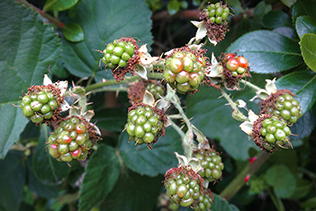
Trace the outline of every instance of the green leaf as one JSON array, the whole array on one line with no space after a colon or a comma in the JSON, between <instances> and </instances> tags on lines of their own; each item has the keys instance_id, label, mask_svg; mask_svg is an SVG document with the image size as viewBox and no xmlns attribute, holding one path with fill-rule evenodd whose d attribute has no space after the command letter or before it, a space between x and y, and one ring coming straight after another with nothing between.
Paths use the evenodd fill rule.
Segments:
<instances>
[{"instance_id":1,"label":"green leaf","mask_svg":"<svg viewBox=\"0 0 316 211\"><path fill-rule=\"evenodd\" d=\"M180 7L180 3L176 0L172 0L167 4L167 8L170 15L174 15L175 14L179 11Z\"/></svg>"},{"instance_id":2,"label":"green leaf","mask_svg":"<svg viewBox=\"0 0 316 211\"><path fill-rule=\"evenodd\" d=\"M273 32L276 32L284 36L294 40L299 40L299 39L295 30L296 29L294 29L290 27L281 27L273 29Z\"/></svg>"},{"instance_id":3,"label":"green leaf","mask_svg":"<svg viewBox=\"0 0 316 211\"><path fill-rule=\"evenodd\" d=\"M232 110L230 106L226 105L227 101L223 98L218 98L221 96L220 92L215 90L210 87L200 87L199 92L191 96L187 100L187 107L186 112L188 117L193 118L191 121L203 134L210 138L219 139L223 147L227 152L231 156L235 159L244 159L248 158L248 151L251 147L258 149L253 141L249 141L248 135L241 130L239 126L242 122L237 121L232 118ZM245 101L249 100L252 96L254 92L244 89L242 95L241 92L233 92L234 99L241 99ZM257 111L259 107L252 107L253 111Z\"/></svg>"},{"instance_id":4,"label":"green leaf","mask_svg":"<svg viewBox=\"0 0 316 211\"><path fill-rule=\"evenodd\" d=\"M283 165L287 167L292 173L292 174L296 174L299 173L297 162L298 160L295 150L288 149L288 150L275 151L267 161L266 164L267 167L270 167L276 164L279 165Z\"/></svg>"},{"instance_id":5,"label":"green leaf","mask_svg":"<svg viewBox=\"0 0 316 211\"><path fill-rule=\"evenodd\" d=\"M152 23L150 19L151 13L145 1L139 0L131 1L127 0L115 1L88 1L84 1L78 6L75 17L69 20L76 23L82 27L85 38L83 42L75 43L62 39L64 49L63 54L63 59L65 66L71 74L82 78L91 76L99 71L104 73L104 65L99 67L102 54L96 50L104 51L105 45L124 36L137 38L141 40L143 44L148 43L149 47L152 43L151 27ZM108 70L104 77L106 79L112 78L110 70Z\"/></svg>"},{"instance_id":6,"label":"green leaf","mask_svg":"<svg viewBox=\"0 0 316 211\"><path fill-rule=\"evenodd\" d=\"M238 16L238 14L243 12L244 10L242 6L240 1L238 0L228 0L226 1L228 6L232 7L232 8L234 12L234 16Z\"/></svg>"},{"instance_id":7,"label":"green leaf","mask_svg":"<svg viewBox=\"0 0 316 211\"><path fill-rule=\"evenodd\" d=\"M128 144L129 137L126 132L122 133L120 137L118 146L120 151L120 155L123 160L125 165L132 170L142 175L155 176L159 174L164 174L168 168L177 166L178 164L176 157L174 153L175 152L182 154L183 150L181 140L179 136L171 127L166 129L166 133L164 137L160 137L151 150L148 149L146 145L136 145L132 140ZM138 146L140 148L137 150Z\"/></svg>"},{"instance_id":8,"label":"green leaf","mask_svg":"<svg viewBox=\"0 0 316 211\"><path fill-rule=\"evenodd\" d=\"M300 179L297 180L296 185L295 191L292 195L291 198L293 199L297 199L305 197L312 189L314 182L308 181L310 180L300 178Z\"/></svg>"},{"instance_id":9,"label":"green leaf","mask_svg":"<svg viewBox=\"0 0 316 211\"><path fill-rule=\"evenodd\" d=\"M291 196L295 190L296 182L294 175L292 174L286 166L282 165L274 165L268 169L265 174L265 179L269 185L273 187L275 194L281 198L287 198Z\"/></svg>"},{"instance_id":10,"label":"green leaf","mask_svg":"<svg viewBox=\"0 0 316 211\"><path fill-rule=\"evenodd\" d=\"M296 19L300 16L304 15L309 16L315 19L316 19L316 12L315 14L316 8L316 0L298 0L293 4L292 9L292 22L295 23Z\"/></svg>"},{"instance_id":11,"label":"green leaf","mask_svg":"<svg viewBox=\"0 0 316 211\"><path fill-rule=\"evenodd\" d=\"M256 22L259 23L261 22L262 17L270 11L272 10L272 8L271 4L268 4L264 1L260 1L262 2L259 2L256 6L254 10L254 14L253 17Z\"/></svg>"},{"instance_id":12,"label":"green leaf","mask_svg":"<svg viewBox=\"0 0 316 211\"><path fill-rule=\"evenodd\" d=\"M44 73L48 73L48 69L55 71L59 59L61 55L61 49L58 37L53 28L43 24L41 16L30 9L26 9L24 6L20 6L14 1L4 0L0 2L0 26L1 30L0 37L1 48L0 49L0 82L1 86L0 93L0 125L4 127L0 134L0 158L4 157L12 144L18 141L19 135L25 127L28 121L23 115L21 109L13 107L12 104L19 104L22 92L27 92L27 88L34 84L42 84Z\"/></svg>"},{"instance_id":13,"label":"green leaf","mask_svg":"<svg viewBox=\"0 0 316 211\"><path fill-rule=\"evenodd\" d=\"M218 195L214 193L213 192L214 199L214 203L212 205L211 210L214 211L238 211L239 209L235 206L231 204L229 204L226 200L222 198Z\"/></svg>"},{"instance_id":14,"label":"green leaf","mask_svg":"<svg viewBox=\"0 0 316 211\"><path fill-rule=\"evenodd\" d=\"M42 10L47 11L51 10L56 11L61 11L66 10L74 6L78 1L79 0L66 0L68 1L60 0L47 0L44 6L44 9Z\"/></svg>"},{"instance_id":15,"label":"green leaf","mask_svg":"<svg viewBox=\"0 0 316 211\"><path fill-rule=\"evenodd\" d=\"M269 29L273 29L281 27L292 27L291 19L290 18L285 12L278 10L273 10L264 15L261 21L262 26Z\"/></svg>"},{"instance_id":16,"label":"green leaf","mask_svg":"<svg viewBox=\"0 0 316 211\"><path fill-rule=\"evenodd\" d=\"M312 34L306 33L308 34L304 34L300 42L300 45L303 58L308 67L315 72L316 72L316 34Z\"/></svg>"},{"instance_id":17,"label":"green leaf","mask_svg":"<svg viewBox=\"0 0 316 211\"><path fill-rule=\"evenodd\" d=\"M251 72L262 73L273 73L278 72L289 69L295 67L299 65L303 62L300 52L299 45L294 41L278 33L264 30L258 30L244 35L234 42L227 50L227 52L234 52L238 51L238 53L246 57L249 63L251 68Z\"/></svg>"},{"instance_id":18,"label":"green leaf","mask_svg":"<svg viewBox=\"0 0 316 211\"><path fill-rule=\"evenodd\" d=\"M278 90L281 89L287 89L294 93L295 94L298 101L299 101L303 111L305 113L312 107L315 102L316 98L316 92L315 94L316 86L316 75L314 72L306 70L307 71L299 71L288 74L282 77L276 81L275 85L276 85Z\"/></svg>"},{"instance_id":19,"label":"green leaf","mask_svg":"<svg viewBox=\"0 0 316 211\"><path fill-rule=\"evenodd\" d=\"M119 160L117 156L113 147L100 144L97 150L90 158L86 170L86 174L83 180L82 187L80 191L79 210L82 211L86 211L90 210L95 206L102 202L113 189L119 177L120 169L120 165Z\"/></svg>"},{"instance_id":20,"label":"green leaf","mask_svg":"<svg viewBox=\"0 0 316 211\"><path fill-rule=\"evenodd\" d=\"M157 200L159 195L161 191L162 186L163 176L154 177L142 176L138 174L128 170L122 172L118 181L115 186L113 190L108 196L103 204L101 205L100 210L128 210L132 211L147 210L155 210L157 204Z\"/></svg>"},{"instance_id":21,"label":"green leaf","mask_svg":"<svg viewBox=\"0 0 316 211\"><path fill-rule=\"evenodd\" d=\"M93 119L92 118L92 122L97 122L96 124L99 128L99 129L111 131L116 132L121 132L124 128L125 123L126 125L127 117L127 110L124 108L107 108L97 111Z\"/></svg>"},{"instance_id":22,"label":"green leaf","mask_svg":"<svg viewBox=\"0 0 316 211\"><path fill-rule=\"evenodd\" d=\"M70 168L67 164L66 162L60 162L58 161L49 154L46 147L47 145L49 133L53 132L45 125L40 125L41 129L40 130L40 135L39 142L33 157L33 167L34 173L42 183L49 185L59 184L62 180L64 178L69 174Z\"/></svg>"},{"instance_id":23,"label":"green leaf","mask_svg":"<svg viewBox=\"0 0 316 211\"><path fill-rule=\"evenodd\" d=\"M290 8L296 1L297 0L281 0L281 2L285 5Z\"/></svg>"},{"instance_id":24,"label":"green leaf","mask_svg":"<svg viewBox=\"0 0 316 211\"><path fill-rule=\"evenodd\" d=\"M316 197L312 198L311 198L301 203L301 206L307 208L315 208L316 206Z\"/></svg>"},{"instance_id":25,"label":"green leaf","mask_svg":"<svg viewBox=\"0 0 316 211\"><path fill-rule=\"evenodd\" d=\"M312 33L316 34L316 19L306 16L301 16L297 18L295 25L297 33L298 34L301 39L303 35L307 33Z\"/></svg>"},{"instance_id":26,"label":"green leaf","mask_svg":"<svg viewBox=\"0 0 316 211\"><path fill-rule=\"evenodd\" d=\"M0 160L0 185L1 189L0 194L0 210L12 211L19 210L19 206L23 199L23 189L26 178L26 172L24 163L23 158L23 152L17 151L10 151L4 160Z\"/></svg>"},{"instance_id":27,"label":"green leaf","mask_svg":"<svg viewBox=\"0 0 316 211\"><path fill-rule=\"evenodd\" d=\"M68 23L62 28L63 34L68 41L75 42L80 42L84 40L84 34L82 29L79 24L73 23Z\"/></svg>"},{"instance_id":28,"label":"green leaf","mask_svg":"<svg viewBox=\"0 0 316 211\"><path fill-rule=\"evenodd\" d=\"M50 185L44 184L37 178L33 172L33 165L32 161L33 159L33 155L30 156L29 155L26 161L27 171L27 185L29 190L33 192L34 192L40 196L48 199L51 198L56 198L58 195L58 186L56 185Z\"/></svg>"}]
</instances>

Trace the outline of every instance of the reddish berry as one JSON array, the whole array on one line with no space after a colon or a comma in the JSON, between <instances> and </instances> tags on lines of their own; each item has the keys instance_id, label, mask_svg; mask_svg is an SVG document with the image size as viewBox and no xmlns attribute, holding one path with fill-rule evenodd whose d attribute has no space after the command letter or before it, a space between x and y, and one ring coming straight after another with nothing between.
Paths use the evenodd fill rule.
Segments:
<instances>
[{"instance_id":1,"label":"reddish berry","mask_svg":"<svg viewBox=\"0 0 316 211\"><path fill-rule=\"evenodd\" d=\"M239 56L237 59L238 63L239 61L239 66L245 68L249 67L248 66L248 62L246 58L242 56Z\"/></svg>"},{"instance_id":2,"label":"reddish berry","mask_svg":"<svg viewBox=\"0 0 316 211\"><path fill-rule=\"evenodd\" d=\"M235 55L232 53L227 53L224 58L225 61L227 61L232 58L234 58Z\"/></svg>"},{"instance_id":3,"label":"reddish berry","mask_svg":"<svg viewBox=\"0 0 316 211\"><path fill-rule=\"evenodd\" d=\"M231 59L230 58L226 64L226 66L230 71L234 71L237 70L239 66L239 62L236 60L238 59L232 58Z\"/></svg>"}]
</instances>

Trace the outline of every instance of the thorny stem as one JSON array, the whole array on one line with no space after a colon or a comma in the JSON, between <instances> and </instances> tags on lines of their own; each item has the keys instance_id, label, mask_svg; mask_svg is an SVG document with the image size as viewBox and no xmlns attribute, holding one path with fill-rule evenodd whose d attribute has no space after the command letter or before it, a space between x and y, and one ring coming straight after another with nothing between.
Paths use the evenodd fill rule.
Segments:
<instances>
[{"instance_id":1,"label":"thorny stem","mask_svg":"<svg viewBox=\"0 0 316 211\"><path fill-rule=\"evenodd\" d=\"M126 78L122 81L118 82L114 79L110 80L108 80L101 82L90 85L85 88L86 92L91 92L92 90L99 89L105 86L107 86L119 84L127 84L136 81L140 79L140 76L136 75L135 76L125 77ZM147 74L148 78L158 79L162 79L163 75L160 73L149 73ZM106 89L105 90L106 92Z\"/></svg>"},{"instance_id":2,"label":"thorny stem","mask_svg":"<svg viewBox=\"0 0 316 211\"><path fill-rule=\"evenodd\" d=\"M248 81L246 81L243 79L241 79L240 82L253 89L256 91L260 90L261 88L255 85Z\"/></svg>"},{"instance_id":3,"label":"thorny stem","mask_svg":"<svg viewBox=\"0 0 316 211\"><path fill-rule=\"evenodd\" d=\"M234 180L230 182L230 183L220 194L221 197L226 199L228 201L242 188L245 183L244 178L249 174L250 176L254 174L266 160L270 157L271 153L268 153L264 151L260 151L256 156L257 158L255 162L251 164L248 163L240 173L236 176Z\"/></svg>"},{"instance_id":4,"label":"thorny stem","mask_svg":"<svg viewBox=\"0 0 316 211\"><path fill-rule=\"evenodd\" d=\"M226 99L233 110L234 111L237 113L238 112L239 117L242 119L248 119L247 117L240 112L236 104L237 103L234 103L227 93L222 89L220 89L220 91L223 97Z\"/></svg>"},{"instance_id":5,"label":"thorny stem","mask_svg":"<svg viewBox=\"0 0 316 211\"><path fill-rule=\"evenodd\" d=\"M173 128L177 131L181 138L184 139L185 138L185 134L178 125L173 122L169 116L168 115L168 120Z\"/></svg>"},{"instance_id":6,"label":"thorny stem","mask_svg":"<svg viewBox=\"0 0 316 211\"><path fill-rule=\"evenodd\" d=\"M57 27L62 28L64 27L64 24L62 22L46 13L44 12L46 11L41 10L33 5L29 3L25 0L15 0L19 3L24 5L28 8L32 8L35 11L40 13L40 15L41 15L45 18L50 22L57 26Z\"/></svg>"}]
</instances>

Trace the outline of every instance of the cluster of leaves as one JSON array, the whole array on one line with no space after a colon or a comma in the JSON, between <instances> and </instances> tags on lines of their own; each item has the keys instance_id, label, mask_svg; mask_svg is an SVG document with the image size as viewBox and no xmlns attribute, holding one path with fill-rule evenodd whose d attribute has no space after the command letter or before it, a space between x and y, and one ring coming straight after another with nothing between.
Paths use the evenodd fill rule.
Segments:
<instances>
[{"instance_id":1,"label":"cluster of leaves","mask_svg":"<svg viewBox=\"0 0 316 211\"><path fill-rule=\"evenodd\" d=\"M43 7L44 13L57 14L65 24L58 29L63 35L60 39L52 25L43 24L43 20L40 14L9 0L0 1L0 26L1 30L0 69L0 123L2 127L0 133L0 165L0 209L6 210L33 209L37 207L48 210L60 210L64 207L78 205L79 210L90 210L94 207L112 210L154 210L162 187L163 175L168 168L178 165L173 152L182 153L181 139L174 130L167 128L165 136L156 143L154 150L148 150L145 145L139 148L127 143L128 137L127 133L122 131L126 122L127 109L125 107L103 108L102 95L98 93L90 99L95 103L91 106L96 112L94 120L99 128L108 132L85 163L72 163L71 167L52 158L44 148L51 129L46 126L36 127L25 118L21 110L11 105L20 103L21 90L26 92L28 87L35 84L42 84L43 74L50 74L59 79L65 78L89 85L94 79L96 83L112 79L111 71L101 71L103 66L99 67L101 55L94 50L103 49L105 44L123 36L137 37L149 46L153 43L151 31L152 25L150 18L152 14L143 0L131 1L126 0L116 1L60 1L48 0ZM232 201L245 209L253 205L257 199L256 194L263 194L267 192L278 201L278 206L282 208L281 199L289 199L305 201L296 206L315 208L312 196L316 170L312 163L314 144L310 142L309 136L315 127L316 73L315 59L316 45L316 5L314 0L289 1L285 0L274 2L281 5L288 13L278 10L273 10L272 4L261 0L254 8L251 19L238 0L227 0L228 5L234 9L236 21L229 27L237 29L229 31L227 38L215 47L210 45L205 47L219 56L220 52L235 52L246 57L250 64L253 77L251 81L259 86L263 87L263 78L280 77L276 84L279 89L286 88L297 95L305 115L290 130L298 136L291 136L296 151L276 152L256 174L264 184L259 191L254 191L256 183L254 176L249 182L251 197L242 197L248 194L248 188L242 189ZM207 87L201 87L199 92L186 99L186 110L188 117L194 117L191 122L225 152L224 162L226 169L223 181L213 188L215 193L219 193L245 164L248 157L256 154L258 149L238 127L239 123L231 118L231 111L223 98L219 99L220 93ZM214 193L215 202L211 210L239 210L234 205L230 205L223 199ZM255 94L251 89L246 88L241 92L231 92L235 99L242 99L246 101ZM181 1L172 1L167 5L170 14L177 12ZM126 96L120 94L120 101L124 105L128 100ZM254 103L247 106L255 111L259 110L258 106ZM91 77L88 82L79 80L79 78ZM178 4L173 9L171 2Z\"/></svg>"}]
</instances>

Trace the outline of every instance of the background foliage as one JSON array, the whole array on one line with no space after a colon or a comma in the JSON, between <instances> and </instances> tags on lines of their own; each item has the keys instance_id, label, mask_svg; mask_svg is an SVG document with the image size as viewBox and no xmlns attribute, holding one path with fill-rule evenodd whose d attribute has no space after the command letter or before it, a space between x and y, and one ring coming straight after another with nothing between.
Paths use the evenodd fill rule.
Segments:
<instances>
[{"instance_id":1,"label":"background foliage","mask_svg":"<svg viewBox=\"0 0 316 211\"><path fill-rule=\"evenodd\" d=\"M151 151L142 145L137 151L137 146L127 142L129 136L123 131L129 104L126 93L122 91L116 98L114 93L97 92L91 95L89 100L94 103L88 107L96 112L94 119L102 131L103 137L85 162L71 162L71 167L52 158L44 147L51 129L45 126L37 127L26 119L19 108L12 106L20 103L20 97L32 84L42 85L43 74L49 74L54 81L61 80L75 81L84 86L113 78L110 71L104 71L104 67L99 62L102 55L95 50L102 50L106 44L122 36L138 38L143 45L147 43L152 55L156 56L175 47L181 47L195 35L196 29L189 21L198 19L200 1L117 0L91 1L86 0L72 1L51 0L43 1L24 1L2 0L0 4L0 82L1 86L0 93L0 164L0 210L89 210L93 209L108 210L159 210L160 194L164 192L161 181L166 170L178 164L173 152L183 153L180 137L173 129L168 128L164 137L159 140ZM215 196L213 211L232 210L311 210L316 208L315 188L316 174L315 138L316 88L316 0L283 0L249 1L227 0L228 5L236 12L230 23L230 30L225 39L216 46L206 45L209 57L213 51L217 57L222 52L235 52L246 57L251 65L252 77L250 81L260 87L264 87L265 79L278 78L277 85L278 89L286 88L296 94L305 114L292 128L293 149L273 153L270 157L230 201L231 205L221 197L224 190L236 178L241 178L240 185L244 185L242 170L249 166L247 158L258 155L258 149L238 127L240 123L231 118L231 110L217 90L204 86L196 94L189 96L180 95L185 110L192 123L206 135L216 150L222 152L225 168L222 181L210 186ZM249 108L257 112L259 108L256 102L248 102L256 93L248 87L239 92L235 91L230 93L233 100L242 99L247 102ZM59 22L48 23L49 18L43 18L32 5L63 23L65 27L60 27Z\"/></svg>"}]
</instances>

